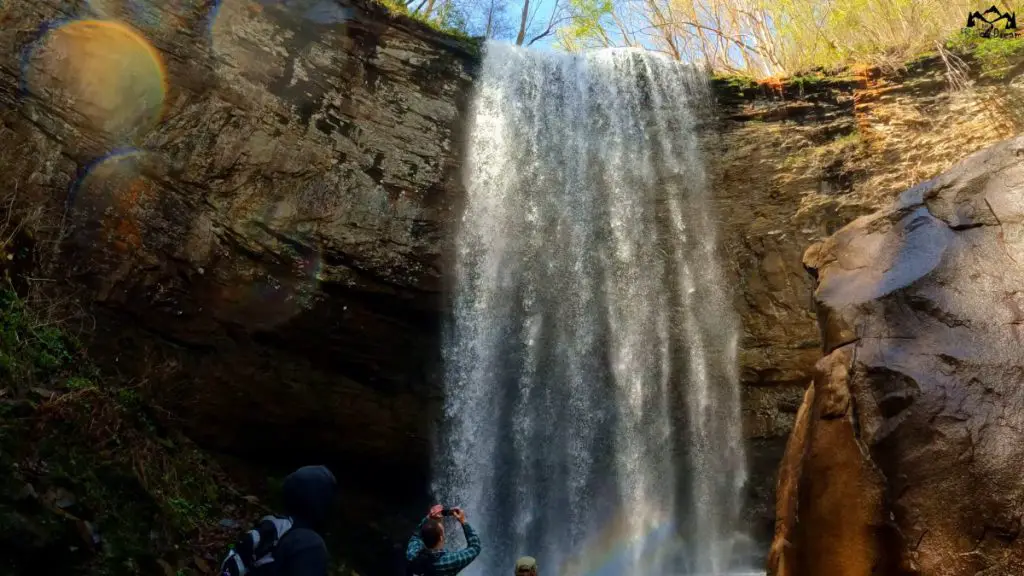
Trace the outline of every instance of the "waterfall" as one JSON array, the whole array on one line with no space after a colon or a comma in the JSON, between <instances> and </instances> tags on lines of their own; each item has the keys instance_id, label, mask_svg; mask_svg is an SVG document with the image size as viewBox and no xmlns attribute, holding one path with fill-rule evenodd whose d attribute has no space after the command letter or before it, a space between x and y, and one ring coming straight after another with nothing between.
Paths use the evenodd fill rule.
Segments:
<instances>
[{"instance_id":1,"label":"waterfall","mask_svg":"<svg viewBox=\"0 0 1024 576\"><path fill-rule=\"evenodd\" d=\"M736 350L738 326L717 254L715 223L695 126L710 102L703 76L680 64L641 51L611 50L576 56L531 51L489 42L475 97L465 177L467 199L457 238L453 314L445 342L446 384L445 419L440 436L434 490L448 505L461 505L484 540L484 554L463 574L489 576L512 573L517 556L536 556L543 574L597 574L618 575L721 574L737 568L735 544L745 467L741 433Z\"/></svg>"}]
</instances>

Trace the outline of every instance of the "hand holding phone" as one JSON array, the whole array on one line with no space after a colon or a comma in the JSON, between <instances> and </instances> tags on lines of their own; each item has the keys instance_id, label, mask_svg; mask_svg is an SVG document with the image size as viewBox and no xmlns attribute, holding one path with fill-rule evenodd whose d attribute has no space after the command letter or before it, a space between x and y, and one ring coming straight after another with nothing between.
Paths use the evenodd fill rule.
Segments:
<instances>
[{"instance_id":1,"label":"hand holding phone","mask_svg":"<svg viewBox=\"0 0 1024 576\"><path fill-rule=\"evenodd\" d=\"M465 524L466 518L464 513L460 507L456 507L452 509L452 514L461 524Z\"/></svg>"}]
</instances>

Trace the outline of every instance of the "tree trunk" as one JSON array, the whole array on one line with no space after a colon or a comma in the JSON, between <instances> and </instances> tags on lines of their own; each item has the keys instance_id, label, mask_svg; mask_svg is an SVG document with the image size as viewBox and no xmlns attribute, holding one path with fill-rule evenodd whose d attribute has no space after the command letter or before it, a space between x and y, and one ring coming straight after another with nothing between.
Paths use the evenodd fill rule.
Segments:
<instances>
[{"instance_id":1,"label":"tree trunk","mask_svg":"<svg viewBox=\"0 0 1024 576\"><path fill-rule=\"evenodd\" d=\"M525 39L525 36L527 24L530 0L524 0L520 25L516 41L516 46L522 46Z\"/></svg>"},{"instance_id":2,"label":"tree trunk","mask_svg":"<svg viewBox=\"0 0 1024 576\"><path fill-rule=\"evenodd\" d=\"M486 38L492 38L492 28L493 16L494 4L493 0L492 1L488 10L484 36Z\"/></svg>"}]
</instances>

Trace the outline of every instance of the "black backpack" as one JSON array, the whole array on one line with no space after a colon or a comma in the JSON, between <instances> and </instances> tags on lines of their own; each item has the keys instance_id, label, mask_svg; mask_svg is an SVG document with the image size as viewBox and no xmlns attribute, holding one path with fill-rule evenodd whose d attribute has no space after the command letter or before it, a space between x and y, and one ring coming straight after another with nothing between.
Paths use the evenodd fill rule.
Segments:
<instances>
[{"instance_id":1,"label":"black backpack","mask_svg":"<svg viewBox=\"0 0 1024 576\"><path fill-rule=\"evenodd\" d=\"M292 530L293 524L292 518L275 516L266 516L251 530L241 536L231 549L221 565L219 576L259 576L274 574L274 552L283 537Z\"/></svg>"}]
</instances>

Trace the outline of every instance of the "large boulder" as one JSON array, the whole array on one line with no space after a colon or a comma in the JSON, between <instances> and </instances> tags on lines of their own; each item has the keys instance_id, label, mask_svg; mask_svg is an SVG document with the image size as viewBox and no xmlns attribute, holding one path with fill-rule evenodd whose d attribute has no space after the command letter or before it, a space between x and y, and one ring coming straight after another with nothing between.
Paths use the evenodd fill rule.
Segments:
<instances>
[{"instance_id":1,"label":"large boulder","mask_svg":"<svg viewBox=\"0 0 1024 576\"><path fill-rule=\"evenodd\" d=\"M858 68L833 76L806 76L782 82L749 83L734 77L717 77L712 81L720 114L713 127L702 134L720 227L726 271L735 288L735 306L742 320L743 333L739 345L744 420L750 463L748 520L766 550L773 534L775 474L797 411L822 351L812 304L814 283L802 265L802 254L809 245L821 241L855 219L882 209L907 188L940 174L970 154L1024 131L1024 116L1018 112L1024 89L1020 74L1024 55L1010 57L1005 78L985 74L980 61L968 59L971 90L950 91L946 61L938 55L919 59L897 72Z\"/></svg>"},{"instance_id":2,"label":"large boulder","mask_svg":"<svg viewBox=\"0 0 1024 576\"><path fill-rule=\"evenodd\" d=\"M939 576L1024 573L1024 539L1020 538L1024 498L1024 287L1024 137L1017 137L980 152L938 177L906 192L889 209L859 219L805 253L805 265L818 278L815 294L825 352L799 414L779 472L776 533L769 560L770 573L780 576L918 574Z\"/></svg>"},{"instance_id":3,"label":"large boulder","mask_svg":"<svg viewBox=\"0 0 1024 576\"><path fill-rule=\"evenodd\" d=\"M805 253L805 264L818 280L815 295L826 356L817 365L813 386L806 392L779 474L776 535L769 559L769 572L778 576L857 576L873 574L1003 575L1024 573L1024 539L1020 538L1024 510L1024 158L1024 137L1017 137L973 155L939 177L908 190L888 209L855 221Z\"/></svg>"}]
</instances>

